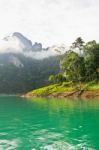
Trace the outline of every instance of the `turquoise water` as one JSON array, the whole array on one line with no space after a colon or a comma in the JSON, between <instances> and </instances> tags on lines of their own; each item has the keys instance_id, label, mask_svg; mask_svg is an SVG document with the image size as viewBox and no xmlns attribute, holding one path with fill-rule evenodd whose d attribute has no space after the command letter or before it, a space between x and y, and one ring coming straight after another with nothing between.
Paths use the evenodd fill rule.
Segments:
<instances>
[{"instance_id":1,"label":"turquoise water","mask_svg":"<svg viewBox=\"0 0 99 150\"><path fill-rule=\"evenodd\" d=\"M23 98L6 96L2 97L4 96L0 97L0 150L99 150L99 101L97 100L90 100L92 101L86 100L69 100L47 99L39 99L27 100Z\"/></svg>"}]
</instances>

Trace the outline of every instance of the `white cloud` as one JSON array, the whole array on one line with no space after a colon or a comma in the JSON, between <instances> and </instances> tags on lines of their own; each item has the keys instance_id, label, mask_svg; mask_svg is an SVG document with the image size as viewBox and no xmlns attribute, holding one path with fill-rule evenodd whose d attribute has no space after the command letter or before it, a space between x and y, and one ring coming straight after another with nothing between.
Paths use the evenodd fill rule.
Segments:
<instances>
[{"instance_id":1,"label":"white cloud","mask_svg":"<svg viewBox=\"0 0 99 150\"><path fill-rule=\"evenodd\" d=\"M13 37L9 37L9 41L3 40L0 41L0 53L7 53L12 52L17 53L21 53L24 48L25 48L23 44L17 39L19 38Z\"/></svg>"},{"instance_id":2,"label":"white cloud","mask_svg":"<svg viewBox=\"0 0 99 150\"><path fill-rule=\"evenodd\" d=\"M36 49L39 45L39 43L37 44L36 42L33 46L31 42L22 35L19 33L14 33L12 34L11 34L0 41L0 54L10 53L15 54L21 54L25 56L25 57L29 57L35 59L42 59L52 56L54 56L65 53L66 51L65 45L55 46L51 47L47 49L42 48L42 46L41 46L39 51L36 51L35 47L36 45ZM11 62L13 62L13 63L18 65L19 66L20 66L20 62L16 59L11 56Z\"/></svg>"},{"instance_id":3,"label":"white cloud","mask_svg":"<svg viewBox=\"0 0 99 150\"><path fill-rule=\"evenodd\" d=\"M98 28L99 26L99 1L97 0L8 0L0 0L0 38L4 37L8 33L17 31L22 33L28 37L34 42L35 41L41 42L45 45L51 45L60 43L64 43L67 44L72 42L79 36L81 36L85 38L85 40L90 40L94 39L99 40Z\"/></svg>"}]
</instances>

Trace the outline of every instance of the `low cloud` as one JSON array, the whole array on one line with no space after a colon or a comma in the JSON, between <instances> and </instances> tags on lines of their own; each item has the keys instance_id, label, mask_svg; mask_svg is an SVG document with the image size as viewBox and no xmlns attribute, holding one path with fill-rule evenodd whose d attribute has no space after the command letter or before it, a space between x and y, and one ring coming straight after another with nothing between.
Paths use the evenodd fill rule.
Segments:
<instances>
[{"instance_id":1,"label":"low cloud","mask_svg":"<svg viewBox=\"0 0 99 150\"><path fill-rule=\"evenodd\" d=\"M19 38L13 37L9 37L9 39L6 38L0 41L0 53L12 53L10 52L17 53L21 53L25 47L18 39Z\"/></svg>"},{"instance_id":2,"label":"low cloud","mask_svg":"<svg viewBox=\"0 0 99 150\"><path fill-rule=\"evenodd\" d=\"M21 34L19 33L15 33L11 35L6 37L0 41L0 54L9 53L19 54L23 54L25 57L29 57L35 59L43 59L48 57L53 56L59 55L65 52L65 46L61 45L62 46L55 46L48 48L42 48L42 44L38 43L36 43L33 45L31 44L33 43Z\"/></svg>"}]
</instances>

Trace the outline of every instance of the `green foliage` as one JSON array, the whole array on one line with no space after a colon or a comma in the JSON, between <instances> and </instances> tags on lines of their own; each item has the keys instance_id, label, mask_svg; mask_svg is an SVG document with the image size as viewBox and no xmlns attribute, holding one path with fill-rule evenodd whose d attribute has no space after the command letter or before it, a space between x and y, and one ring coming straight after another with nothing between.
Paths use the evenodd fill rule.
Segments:
<instances>
[{"instance_id":1,"label":"green foliage","mask_svg":"<svg viewBox=\"0 0 99 150\"><path fill-rule=\"evenodd\" d=\"M73 49L78 48L79 50L83 50L84 43L86 43L81 39L83 38L79 37L75 40L74 44L73 42L71 48Z\"/></svg>"},{"instance_id":2,"label":"green foliage","mask_svg":"<svg viewBox=\"0 0 99 150\"><path fill-rule=\"evenodd\" d=\"M92 90L99 90L99 44L95 42L97 41L93 41L86 43L84 43L82 39L80 37L76 39L76 40L72 45L70 48L70 50L65 53L61 58L60 63L61 68L60 73L53 75L52 74L49 78L50 83L54 83L54 85L52 85L42 88L32 91L32 94L37 96L37 95L41 96L45 96L49 94L56 94L61 93L67 91Z\"/></svg>"},{"instance_id":3,"label":"green foliage","mask_svg":"<svg viewBox=\"0 0 99 150\"><path fill-rule=\"evenodd\" d=\"M65 86L72 86L73 84L73 82L71 81L69 82L63 82L62 85Z\"/></svg>"},{"instance_id":4,"label":"green foliage","mask_svg":"<svg viewBox=\"0 0 99 150\"><path fill-rule=\"evenodd\" d=\"M83 65L84 67L83 58L84 57L80 57L77 53L72 51L68 51L66 54L66 55L63 60L62 65L62 69L67 80L67 81L71 81L76 82L81 81L83 77L84 68Z\"/></svg>"},{"instance_id":5,"label":"green foliage","mask_svg":"<svg viewBox=\"0 0 99 150\"><path fill-rule=\"evenodd\" d=\"M84 42L81 37L80 37L75 40L75 42L70 46L70 50L65 53L64 55L57 57L58 56L51 57L41 60L32 59L24 56L25 55L19 54L0 54L0 93L23 93L31 90L32 89L40 88L40 87L48 85L51 83L55 83L60 84L54 88L51 89L54 91L58 91L59 88L65 89L70 86L69 84L70 82L72 87L76 82L79 87L80 87L82 82L90 82L94 80L94 81L98 82L99 80L99 44L95 40L85 43ZM18 59L23 65L23 67L17 67L10 61L12 56ZM49 76L49 80L48 82L48 78ZM42 89L41 91L38 92L42 92Z\"/></svg>"},{"instance_id":6,"label":"green foliage","mask_svg":"<svg viewBox=\"0 0 99 150\"><path fill-rule=\"evenodd\" d=\"M57 75L53 75L49 76L48 80L53 83L60 83L60 84L64 82L65 80L66 82L66 78L61 74L55 74Z\"/></svg>"},{"instance_id":7,"label":"green foliage","mask_svg":"<svg viewBox=\"0 0 99 150\"><path fill-rule=\"evenodd\" d=\"M73 91L75 89L75 85L74 87L70 86L71 85L67 83L68 86L67 86L63 84L56 84L48 86L38 89L34 90L31 92L32 94L38 96L36 95L41 96L45 96L49 94L59 93L62 92L69 91Z\"/></svg>"},{"instance_id":8,"label":"green foliage","mask_svg":"<svg viewBox=\"0 0 99 150\"><path fill-rule=\"evenodd\" d=\"M48 79L50 82L54 82L55 80L55 76L54 75L50 75Z\"/></svg>"},{"instance_id":9,"label":"green foliage","mask_svg":"<svg viewBox=\"0 0 99 150\"><path fill-rule=\"evenodd\" d=\"M74 82L79 83L79 85L84 81L88 81L99 80L99 43L96 43L96 41L91 41L85 44L81 38L79 38L81 37L77 38L75 42L74 42L70 48L70 50L66 52L66 53L61 61L61 69L63 73L63 74L66 78L67 81L71 81Z\"/></svg>"},{"instance_id":10,"label":"green foliage","mask_svg":"<svg viewBox=\"0 0 99 150\"><path fill-rule=\"evenodd\" d=\"M78 87L78 85L76 84L71 83L73 82L63 82L63 84L55 84L48 86L44 87L34 90L31 92L30 93L35 96L48 96L50 94L58 94L66 92L71 92L79 90ZM99 90L99 83L94 82L91 82L87 83L82 83L81 85L81 89L90 90Z\"/></svg>"},{"instance_id":11,"label":"green foliage","mask_svg":"<svg viewBox=\"0 0 99 150\"><path fill-rule=\"evenodd\" d=\"M59 71L59 59L58 61L57 57L51 57L44 59L41 60L33 59L30 58L20 54L0 54L0 93L5 93L9 94L24 93L33 89L39 88L45 85L45 86L49 85L48 78L51 74L54 75L58 73ZM21 61L23 65L23 67L18 67L13 64L10 60L11 60L11 57L14 57Z\"/></svg>"},{"instance_id":12,"label":"green foliage","mask_svg":"<svg viewBox=\"0 0 99 150\"><path fill-rule=\"evenodd\" d=\"M84 48L84 52L85 56L84 54L84 60L86 72L86 77L88 81L94 80L96 80L94 79L99 80L99 44L97 43L95 42L97 41L91 41L87 43L86 44Z\"/></svg>"},{"instance_id":13,"label":"green foliage","mask_svg":"<svg viewBox=\"0 0 99 150\"><path fill-rule=\"evenodd\" d=\"M88 90L99 90L99 83L96 84L94 83L92 84L89 86L88 85Z\"/></svg>"}]
</instances>

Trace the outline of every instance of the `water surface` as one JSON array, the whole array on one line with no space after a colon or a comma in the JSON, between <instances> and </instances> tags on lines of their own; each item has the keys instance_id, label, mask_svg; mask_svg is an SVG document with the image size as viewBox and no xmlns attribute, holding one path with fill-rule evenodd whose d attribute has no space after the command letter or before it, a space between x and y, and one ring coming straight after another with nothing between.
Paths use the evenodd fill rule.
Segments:
<instances>
[{"instance_id":1,"label":"water surface","mask_svg":"<svg viewBox=\"0 0 99 150\"><path fill-rule=\"evenodd\" d=\"M0 150L99 150L99 101L97 100L73 100L47 99L36 99L28 100L24 98L7 96L1 96L0 99Z\"/></svg>"}]
</instances>

